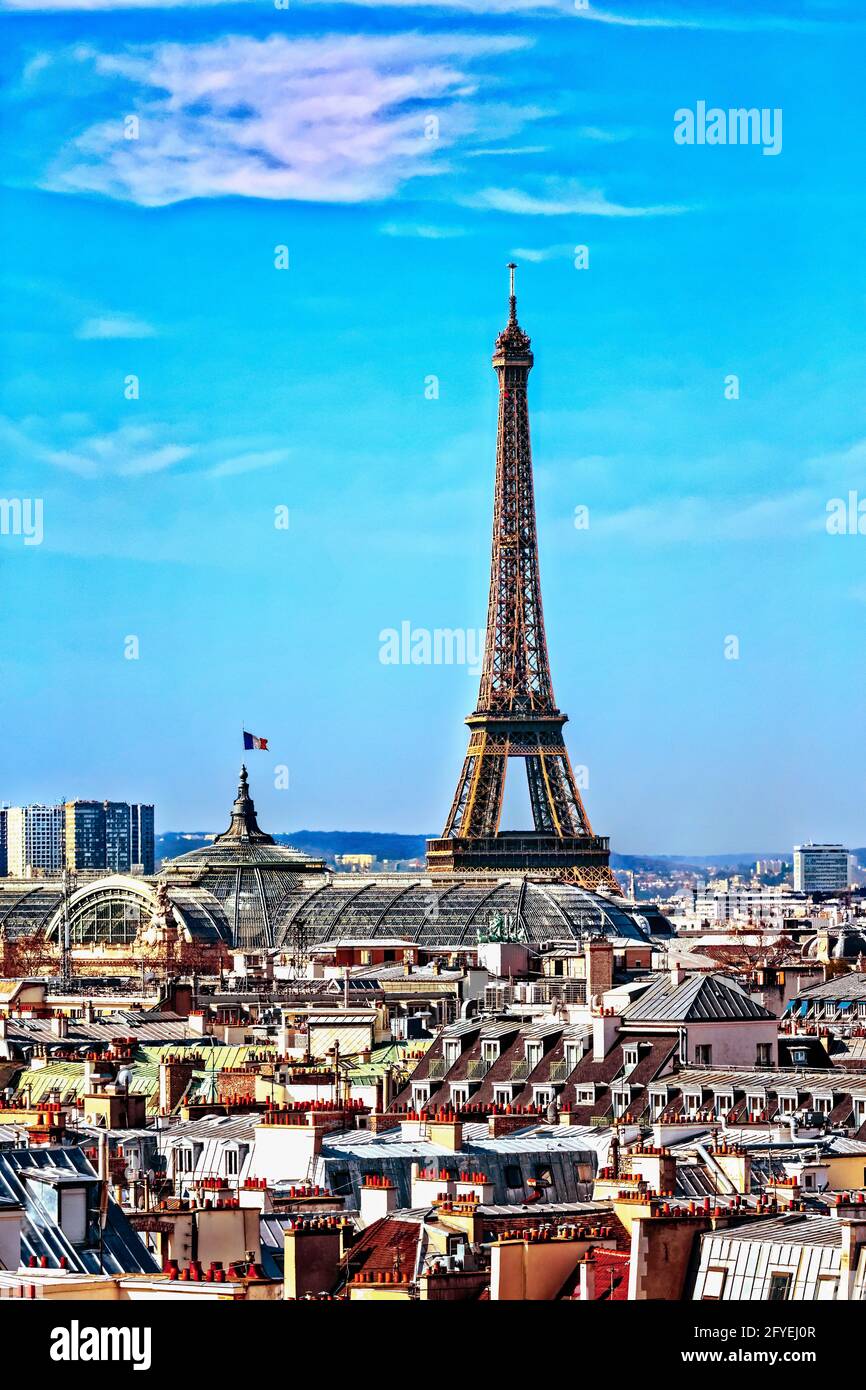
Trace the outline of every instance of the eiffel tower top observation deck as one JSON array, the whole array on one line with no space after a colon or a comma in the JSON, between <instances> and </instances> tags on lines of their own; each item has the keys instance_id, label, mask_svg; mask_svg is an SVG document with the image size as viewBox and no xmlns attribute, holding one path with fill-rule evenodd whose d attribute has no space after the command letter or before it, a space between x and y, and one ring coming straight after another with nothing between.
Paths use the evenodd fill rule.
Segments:
<instances>
[{"instance_id":1,"label":"eiffel tower top observation deck","mask_svg":"<svg viewBox=\"0 0 866 1390\"><path fill-rule=\"evenodd\" d=\"M496 472L490 585L484 657L477 705L466 721L470 729L469 746L442 838L427 842L427 865L429 872L529 872L547 877L564 877L586 888L620 891L609 865L609 841L593 833L568 756L562 733L567 718L555 704L545 633L540 583L527 393L528 376L534 361L529 337L518 324L512 262L508 322L496 340L492 361L499 383ZM499 831L508 761L519 757L525 763L533 821L531 831Z\"/></svg>"}]
</instances>

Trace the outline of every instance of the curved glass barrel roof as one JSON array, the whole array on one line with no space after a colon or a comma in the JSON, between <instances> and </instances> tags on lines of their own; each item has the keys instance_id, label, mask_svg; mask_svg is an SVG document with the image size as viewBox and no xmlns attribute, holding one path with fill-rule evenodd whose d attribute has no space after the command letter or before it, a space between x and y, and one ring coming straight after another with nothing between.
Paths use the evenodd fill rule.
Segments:
<instances>
[{"instance_id":1,"label":"curved glass barrel roof","mask_svg":"<svg viewBox=\"0 0 866 1390\"><path fill-rule=\"evenodd\" d=\"M663 918L652 920L635 912L626 904L563 882L530 881L520 877L505 879L411 879L398 875L359 879L334 877L322 885L298 887L284 901L277 918L275 946L283 946L295 932L303 931L310 945L355 939L398 938L430 947L474 947L479 928L489 928L498 916L511 923L519 937L532 944L583 939L597 933L645 943L651 933L670 931Z\"/></svg>"}]
</instances>

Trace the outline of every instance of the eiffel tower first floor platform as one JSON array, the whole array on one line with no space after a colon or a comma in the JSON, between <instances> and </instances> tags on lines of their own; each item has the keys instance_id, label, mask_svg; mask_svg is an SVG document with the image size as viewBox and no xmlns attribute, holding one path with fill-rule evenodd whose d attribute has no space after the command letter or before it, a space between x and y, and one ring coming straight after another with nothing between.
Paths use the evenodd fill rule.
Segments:
<instances>
[{"instance_id":1,"label":"eiffel tower first floor platform","mask_svg":"<svg viewBox=\"0 0 866 1390\"><path fill-rule=\"evenodd\" d=\"M621 889L609 865L609 838L595 835L561 836L530 832L501 832L489 837L454 836L427 841L426 865L429 873L471 874L476 873L528 873L533 876L568 881L590 890L602 889L619 893Z\"/></svg>"}]
</instances>

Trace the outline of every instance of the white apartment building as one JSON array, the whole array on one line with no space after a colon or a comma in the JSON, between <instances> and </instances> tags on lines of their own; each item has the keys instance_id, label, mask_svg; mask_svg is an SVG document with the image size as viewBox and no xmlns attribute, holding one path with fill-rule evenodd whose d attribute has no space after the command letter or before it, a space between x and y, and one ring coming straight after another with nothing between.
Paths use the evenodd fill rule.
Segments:
<instances>
[{"instance_id":1,"label":"white apartment building","mask_svg":"<svg viewBox=\"0 0 866 1390\"><path fill-rule=\"evenodd\" d=\"M783 917L797 915L805 909L805 894L781 886L758 889L733 888L721 892L708 888L690 890L681 897L685 912L698 921L723 922L730 921L779 923Z\"/></svg>"},{"instance_id":2,"label":"white apartment building","mask_svg":"<svg viewBox=\"0 0 866 1390\"><path fill-rule=\"evenodd\" d=\"M9 807L7 813L7 870L10 877L28 877L34 872L61 872L64 866L65 842L65 806L30 805L22 807Z\"/></svg>"},{"instance_id":3,"label":"white apartment building","mask_svg":"<svg viewBox=\"0 0 866 1390\"><path fill-rule=\"evenodd\" d=\"M849 857L847 849L842 844L818 844L810 843L794 846L794 882L795 890L806 893L839 891L847 889L849 881Z\"/></svg>"}]
</instances>

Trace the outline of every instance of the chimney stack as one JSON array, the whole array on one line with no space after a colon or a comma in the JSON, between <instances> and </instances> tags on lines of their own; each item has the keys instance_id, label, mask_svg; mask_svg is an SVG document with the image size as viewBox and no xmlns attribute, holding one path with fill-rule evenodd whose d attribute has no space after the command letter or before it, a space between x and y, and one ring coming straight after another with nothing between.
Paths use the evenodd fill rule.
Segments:
<instances>
[{"instance_id":1,"label":"chimney stack","mask_svg":"<svg viewBox=\"0 0 866 1390\"><path fill-rule=\"evenodd\" d=\"M394 1211L397 1206L397 1188L391 1179L374 1173L365 1175L360 1192L360 1206L361 1226L366 1227Z\"/></svg>"}]
</instances>

